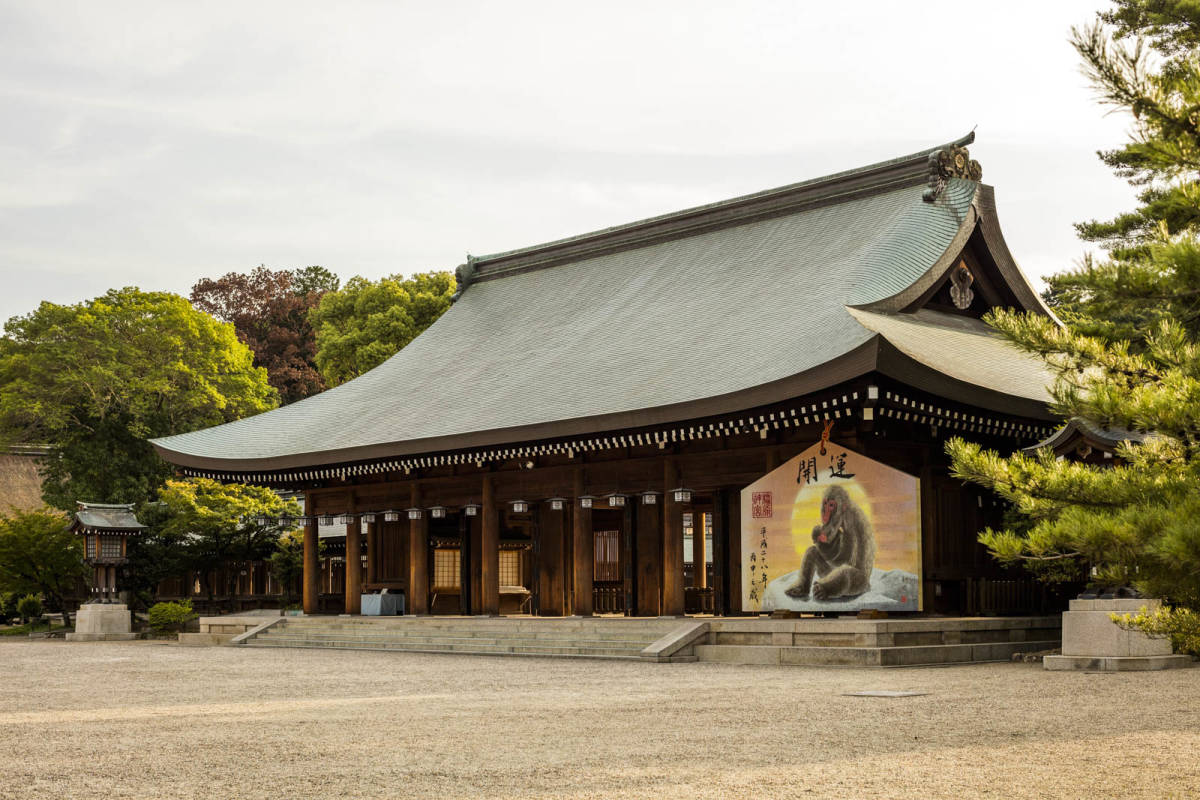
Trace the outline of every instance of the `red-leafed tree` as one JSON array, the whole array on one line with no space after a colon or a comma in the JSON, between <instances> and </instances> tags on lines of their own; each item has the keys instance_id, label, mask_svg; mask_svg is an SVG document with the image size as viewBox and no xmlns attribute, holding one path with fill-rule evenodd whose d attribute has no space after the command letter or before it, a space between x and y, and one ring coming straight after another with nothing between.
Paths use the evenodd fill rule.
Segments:
<instances>
[{"instance_id":1,"label":"red-leafed tree","mask_svg":"<svg viewBox=\"0 0 1200 800\"><path fill-rule=\"evenodd\" d=\"M260 266L247 273L231 272L217 279L202 279L192 287L190 298L196 308L234 325L238 338L253 351L255 364L267 370L269 383L277 389L285 404L322 391L326 386L315 364L316 345L314 332L309 320L309 310L316 306L325 292L338 289L339 279L325 268L314 266L293 270L272 270Z\"/></svg>"}]
</instances>

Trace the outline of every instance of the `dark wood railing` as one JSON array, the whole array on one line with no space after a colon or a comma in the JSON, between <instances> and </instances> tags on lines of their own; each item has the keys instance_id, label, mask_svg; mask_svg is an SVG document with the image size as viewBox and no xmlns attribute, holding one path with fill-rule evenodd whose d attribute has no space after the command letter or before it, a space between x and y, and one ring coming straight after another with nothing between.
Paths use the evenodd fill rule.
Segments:
<instances>
[{"instance_id":1,"label":"dark wood railing","mask_svg":"<svg viewBox=\"0 0 1200 800\"><path fill-rule=\"evenodd\" d=\"M623 584L617 584L594 584L593 589L593 609L595 613L625 613L625 600Z\"/></svg>"}]
</instances>

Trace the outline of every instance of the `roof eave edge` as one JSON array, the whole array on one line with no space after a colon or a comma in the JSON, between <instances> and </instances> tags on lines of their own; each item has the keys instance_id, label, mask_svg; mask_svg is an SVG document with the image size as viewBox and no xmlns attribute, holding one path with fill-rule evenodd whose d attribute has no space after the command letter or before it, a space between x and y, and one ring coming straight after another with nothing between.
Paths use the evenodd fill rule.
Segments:
<instances>
[{"instance_id":1,"label":"roof eave edge","mask_svg":"<svg viewBox=\"0 0 1200 800\"><path fill-rule=\"evenodd\" d=\"M881 336L874 334L861 344L833 360L783 379L718 396L653 408L440 437L260 459L219 459L176 452L151 440L158 454L169 463L189 469L244 473L325 468L337 464L411 457L470 449L502 446L541 439L554 439L598 434L615 430L681 423L693 419L739 412L821 391L876 370Z\"/></svg>"},{"instance_id":2,"label":"roof eave edge","mask_svg":"<svg viewBox=\"0 0 1200 800\"><path fill-rule=\"evenodd\" d=\"M1058 419L1051 410L1048 402L1001 392L950 376L918 361L902 351L880 334L879 372L888 376L946 398L1000 413L1047 421Z\"/></svg>"}]
</instances>

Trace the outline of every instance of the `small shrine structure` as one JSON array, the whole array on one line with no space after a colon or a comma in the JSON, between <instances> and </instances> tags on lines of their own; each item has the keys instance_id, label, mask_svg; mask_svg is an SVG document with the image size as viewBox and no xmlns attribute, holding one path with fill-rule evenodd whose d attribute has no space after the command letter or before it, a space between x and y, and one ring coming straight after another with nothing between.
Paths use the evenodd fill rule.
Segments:
<instances>
[{"instance_id":1,"label":"small shrine structure","mask_svg":"<svg viewBox=\"0 0 1200 800\"><path fill-rule=\"evenodd\" d=\"M94 569L91 588L92 602L118 603L117 584L117 572L119 567L127 563L128 538L139 534L146 529L136 518L132 504L105 504L77 502L78 507L71 525L71 531L85 539L85 562Z\"/></svg>"}]
</instances>

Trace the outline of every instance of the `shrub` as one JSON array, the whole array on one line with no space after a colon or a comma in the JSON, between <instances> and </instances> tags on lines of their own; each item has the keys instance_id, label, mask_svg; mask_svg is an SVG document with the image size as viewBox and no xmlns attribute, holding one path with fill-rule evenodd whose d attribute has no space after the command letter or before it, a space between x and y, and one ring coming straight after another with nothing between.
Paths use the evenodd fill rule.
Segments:
<instances>
[{"instance_id":1,"label":"shrub","mask_svg":"<svg viewBox=\"0 0 1200 800\"><path fill-rule=\"evenodd\" d=\"M1169 638L1175 653L1200 656L1200 615L1191 609L1179 606L1169 607L1163 606L1151 613L1143 607L1137 615L1121 614L1112 614L1111 619L1122 628L1128 630L1139 630L1154 638Z\"/></svg>"},{"instance_id":2,"label":"shrub","mask_svg":"<svg viewBox=\"0 0 1200 800\"><path fill-rule=\"evenodd\" d=\"M161 602L151 606L148 612L148 621L151 628L157 633L179 632L186 623L198 617L192 607L190 599L177 602Z\"/></svg>"},{"instance_id":3,"label":"shrub","mask_svg":"<svg viewBox=\"0 0 1200 800\"><path fill-rule=\"evenodd\" d=\"M5 592L0 595L0 619L9 620L19 619L19 616L16 607L22 596L15 592Z\"/></svg>"},{"instance_id":4,"label":"shrub","mask_svg":"<svg viewBox=\"0 0 1200 800\"><path fill-rule=\"evenodd\" d=\"M41 600L35 595L30 594L21 598L16 605L16 610L23 622L30 619L35 620L41 617L43 609Z\"/></svg>"}]
</instances>

